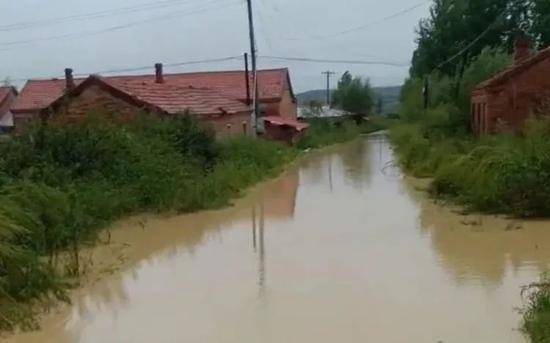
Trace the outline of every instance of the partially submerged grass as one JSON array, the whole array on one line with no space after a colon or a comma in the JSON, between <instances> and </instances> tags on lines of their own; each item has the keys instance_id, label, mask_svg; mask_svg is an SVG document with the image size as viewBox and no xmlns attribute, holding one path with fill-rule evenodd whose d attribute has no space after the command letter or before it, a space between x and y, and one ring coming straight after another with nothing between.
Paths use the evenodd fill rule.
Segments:
<instances>
[{"instance_id":1,"label":"partially submerged grass","mask_svg":"<svg viewBox=\"0 0 550 343\"><path fill-rule=\"evenodd\" d=\"M542 277L540 282L528 286L524 288L523 292L527 299L528 303L523 313L524 320L522 329L530 338L532 343L546 343L550 342L550 277L546 275Z\"/></svg>"},{"instance_id":2,"label":"partially submerged grass","mask_svg":"<svg viewBox=\"0 0 550 343\"><path fill-rule=\"evenodd\" d=\"M317 148L337 143L347 142L357 137L362 134L370 133L383 130L389 127L391 120L381 117L370 117L366 120L359 118L348 118L336 120L329 120L321 118L313 119L309 119L310 127L307 133L298 143L298 148L302 149Z\"/></svg>"},{"instance_id":3,"label":"partially submerged grass","mask_svg":"<svg viewBox=\"0 0 550 343\"><path fill-rule=\"evenodd\" d=\"M398 125L391 131L390 135L403 166L416 176L433 178L431 190L434 195L451 199L474 211L509 214L521 217L541 217L550 216L550 123L544 119L530 123L524 135L520 136L504 134L476 139L467 135L453 136L427 134L425 128L420 123L406 123Z\"/></svg>"},{"instance_id":4,"label":"partially submerged grass","mask_svg":"<svg viewBox=\"0 0 550 343\"><path fill-rule=\"evenodd\" d=\"M15 327L32 328L35 324L30 304L47 299L67 299L65 293L70 280L77 281L82 267L79 261L79 249L84 244L94 244L100 230L117 218L143 211L171 211L186 212L223 206L249 186L276 173L297 154L297 150L283 144L244 137L218 142L212 133L200 127L188 117L166 120L145 117L133 124L121 126L97 119L67 126L39 125L22 134L0 144L0 330L9 330ZM69 259L58 259L59 254L69 255ZM68 264L60 267L60 260Z\"/></svg>"},{"instance_id":5,"label":"partially submerged grass","mask_svg":"<svg viewBox=\"0 0 550 343\"><path fill-rule=\"evenodd\" d=\"M62 126L53 124L41 123L22 134L0 142L0 331L17 328L31 329L36 327L33 304L47 300L68 300L66 292L68 287L76 285L83 268L78 254L83 245L94 245L102 229L118 218L141 212L175 211L182 213L225 206L247 188L280 172L284 166L298 155L299 149L281 143L245 137L216 141L213 134L186 116L161 120L145 115L132 124L118 125L97 117L91 117L85 122ZM349 140L366 131L378 129L372 125L360 127L351 122L332 124L318 122L312 125L312 129L299 144L300 148L314 148Z\"/></svg>"}]
</instances>

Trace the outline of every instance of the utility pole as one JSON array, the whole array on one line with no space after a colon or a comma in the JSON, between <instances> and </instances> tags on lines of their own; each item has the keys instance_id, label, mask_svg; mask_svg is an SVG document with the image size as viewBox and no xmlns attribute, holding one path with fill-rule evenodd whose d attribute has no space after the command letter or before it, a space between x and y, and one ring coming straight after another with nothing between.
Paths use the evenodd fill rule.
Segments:
<instances>
[{"instance_id":1,"label":"utility pole","mask_svg":"<svg viewBox=\"0 0 550 343\"><path fill-rule=\"evenodd\" d=\"M258 116L259 112L258 99L258 89L257 66L257 56L254 27L253 15L252 4L252 0L247 0L248 15L250 43L251 56L251 60L253 80L253 91L252 108L253 106L252 118L253 134L256 135L258 130Z\"/></svg>"},{"instance_id":2,"label":"utility pole","mask_svg":"<svg viewBox=\"0 0 550 343\"><path fill-rule=\"evenodd\" d=\"M329 71L324 71L326 72L322 72L322 74L326 75L327 81L327 91L326 96L327 106L331 107L331 102L330 83L330 79L331 75L337 74L335 72Z\"/></svg>"},{"instance_id":3,"label":"utility pole","mask_svg":"<svg viewBox=\"0 0 550 343\"><path fill-rule=\"evenodd\" d=\"M429 76L426 76L424 81L423 92L423 100L424 110L427 110L429 106L430 90Z\"/></svg>"}]
</instances>

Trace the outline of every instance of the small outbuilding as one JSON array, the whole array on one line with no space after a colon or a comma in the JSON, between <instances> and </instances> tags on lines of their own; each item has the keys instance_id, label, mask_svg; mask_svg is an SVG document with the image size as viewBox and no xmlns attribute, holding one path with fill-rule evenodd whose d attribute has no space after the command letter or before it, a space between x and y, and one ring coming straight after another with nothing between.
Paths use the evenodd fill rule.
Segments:
<instances>
[{"instance_id":1,"label":"small outbuilding","mask_svg":"<svg viewBox=\"0 0 550 343\"><path fill-rule=\"evenodd\" d=\"M550 109L550 47L533 54L531 48L531 40L527 38L516 39L515 46L514 61L512 65L496 75L478 85L472 94L471 103L471 122L473 131L477 134L489 134L501 131L520 131L530 115Z\"/></svg>"},{"instance_id":2,"label":"small outbuilding","mask_svg":"<svg viewBox=\"0 0 550 343\"><path fill-rule=\"evenodd\" d=\"M263 121L265 130L265 137L269 139L281 141L291 144L296 143L299 138L303 136L310 125L308 123L304 123L294 119L277 116L270 116L266 117L262 117Z\"/></svg>"}]
</instances>

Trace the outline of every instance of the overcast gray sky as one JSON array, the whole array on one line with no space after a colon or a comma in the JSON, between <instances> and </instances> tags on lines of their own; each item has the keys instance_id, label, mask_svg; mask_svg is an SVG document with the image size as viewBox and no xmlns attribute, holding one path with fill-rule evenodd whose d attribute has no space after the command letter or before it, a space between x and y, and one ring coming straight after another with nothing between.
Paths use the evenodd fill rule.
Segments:
<instances>
[{"instance_id":1,"label":"overcast gray sky","mask_svg":"<svg viewBox=\"0 0 550 343\"><path fill-rule=\"evenodd\" d=\"M0 2L0 78L22 79L62 75L64 67L73 67L75 74L147 66L160 62L167 64L240 55L249 49L248 32L245 0L18 0ZM414 31L419 19L428 15L429 1L413 0L253 0L259 54L265 56L281 56L390 62L400 64L408 64L414 47ZM297 91L322 88L324 81L321 71L329 69L339 73L349 70L355 74L370 78L375 86L399 85L407 75L408 67L293 62L259 59L259 68L288 66L291 71L294 85ZM168 72L243 68L240 60L168 68ZM385 21L380 20L417 5L418 7ZM341 32L371 23L364 29L346 33ZM94 16L67 18L96 12Z\"/></svg>"}]
</instances>

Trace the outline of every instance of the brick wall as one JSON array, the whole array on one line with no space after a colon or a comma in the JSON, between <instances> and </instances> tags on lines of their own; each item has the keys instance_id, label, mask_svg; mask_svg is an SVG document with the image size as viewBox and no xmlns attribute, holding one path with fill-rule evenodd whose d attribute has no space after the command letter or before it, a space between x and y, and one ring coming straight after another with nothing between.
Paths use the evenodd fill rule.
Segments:
<instances>
[{"instance_id":1,"label":"brick wall","mask_svg":"<svg viewBox=\"0 0 550 343\"><path fill-rule=\"evenodd\" d=\"M292 96L288 83L286 83L281 100L276 102L263 103L263 114L266 116L281 116L286 118L297 119L297 102L295 102Z\"/></svg>"},{"instance_id":2,"label":"brick wall","mask_svg":"<svg viewBox=\"0 0 550 343\"><path fill-rule=\"evenodd\" d=\"M524 72L516 76L494 91L490 96L488 102L491 123L497 126L499 122L515 131L520 130L523 126L526 120L530 115L539 111L550 99L550 63L550 59L545 59Z\"/></svg>"},{"instance_id":3,"label":"brick wall","mask_svg":"<svg viewBox=\"0 0 550 343\"><path fill-rule=\"evenodd\" d=\"M115 121L122 122L127 122L136 118L143 109L118 98L98 86L94 85L87 88L78 96L67 101L58 112L53 115L52 120L62 123L76 122L84 119L86 115L93 114L105 115ZM241 114L218 116L200 116L196 119L203 122L207 126L215 130L217 136L221 138L244 134L248 134L251 130L250 123L250 114L246 113ZM24 126L24 121L29 115L19 117Z\"/></svg>"},{"instance_id":4,"label":"brick wall","mask_svg":"<svg viewBox=\"0 0 550 343\"><path fill-rule=\"evenodd\" d=\"M279 111L280 115L284 117L293 119L297 119L297 102L293 101L293 99L290 90L287 88L284 92L281 100L279 104Z\"/></svg>"},{"instance_id":5,"label":"brick wall","mask_svg":"<svg viewBox=\"0 0 550 343\"><path fill-rule=\"evenodd\" d=\"M222 139L236 136L241 135L246 135L250 134L251 130L251 115L248 113L241 113L243 114L229 115L220 116L214 117L199 117L198 119L202 122L208 127L215 130L217 137Z\"/></svg>"},{"instance_id":6,"label":"brick wall","mask_svg":"<svg viewBox=\"0 0 550 343\"><path fill-rule=\"evenodd\" d=\"M115 120L123 122L134 119L142 109L126 102L116 97L105 91L96 85L88 87L78 96L67 101L58 112L53 115L53 120L61 122L73 122L81 120L88 114L98 114L105 115Z\"/></svg>"}]
</instances>

